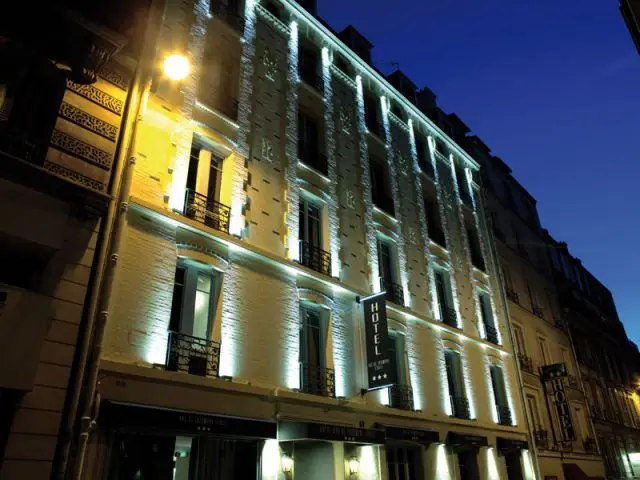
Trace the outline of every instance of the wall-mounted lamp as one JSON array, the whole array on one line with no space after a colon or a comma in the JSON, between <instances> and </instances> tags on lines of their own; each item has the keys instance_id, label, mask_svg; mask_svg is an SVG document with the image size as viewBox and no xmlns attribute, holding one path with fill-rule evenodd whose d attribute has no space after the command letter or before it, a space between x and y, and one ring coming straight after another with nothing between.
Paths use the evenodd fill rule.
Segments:
<instances>
[{"instance_id":1,"label":"wall-mounted lamp","mask_svg":"<svg viewBox=\"0 0 640 480\"><path fill-rule=\"evenodd\" d=\"M352 457L349 461L348 463L349 469L350 474L353 475L358 474L360 466L360 462L359 461L356 457Z\"/></svg>"},{"instance_id":2,"label":"wall-mounted lamp","mask_svg":"<svg viewBox=\"0 0 640 480\"><path fill-rule=\"evenodd\" d=\"M281 468L282 472L286 473L290 473L292 471L294 462L292 458L288 455L286 454L282 454L281 459Z\"/></svg>"},{"instance_id":3,"label":"wall-mounted lamp","mask_svg":"<svg viewBox=\"0 0 640 480\"><path fill-rule=\"evenodd\" d=\"M163 66L164 73L172 80L179 81L187 77L190 70L190 63L187 57L181 54L172 54L165 59Z\"/></svg>"}]
</instances>

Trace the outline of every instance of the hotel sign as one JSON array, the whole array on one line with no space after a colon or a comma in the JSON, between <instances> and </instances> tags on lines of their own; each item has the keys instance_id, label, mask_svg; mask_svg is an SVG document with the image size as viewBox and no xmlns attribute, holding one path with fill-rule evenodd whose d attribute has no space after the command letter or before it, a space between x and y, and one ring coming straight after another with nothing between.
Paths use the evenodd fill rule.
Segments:
<instances>
[{"instance_id":1,"label":"hotel sign","mask_svg":"<svg viewBox=\"0 0 640 480\"><path fill-rule=\"evenodd\" d=\"M388 345L389 341L386 312L385 292L380 293L361 300L364 310L365 331L368 375L368 390L374 390L390 386L396 382L395 375L392 368Z\"/></svg>"},{"instance_id":2,"label":"hotel sign","mask_svg":"<svg viewBox=\"0 0 640 480\"><path fill-rule=\"evenodd\" d=\"M566 367L564 363L541 367L541 378L543 386L547 383L551 383L551 390L552 400L558 415L561 437L561 441L567 442L576 440L575 430L572 422L571 413L564 386L564 379L567 375Z\"/></svg>"}]
</instances>

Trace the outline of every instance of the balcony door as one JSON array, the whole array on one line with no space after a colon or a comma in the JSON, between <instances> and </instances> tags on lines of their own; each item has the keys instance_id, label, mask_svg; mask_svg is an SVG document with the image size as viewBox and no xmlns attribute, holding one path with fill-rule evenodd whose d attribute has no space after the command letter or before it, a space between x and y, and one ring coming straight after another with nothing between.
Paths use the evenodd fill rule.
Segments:
<instances>
[{"instance_id":1,"label":"balcony door","mask_svg":"<svg viewBox=\"0 0 640 480\"><path fill-rule=\"evenodd\" d=\"M326 339L326 316L324 310L316 306L307 304L303 304L300 309L301 323L300 342L301 382L301 390L308 393L323 395L327 392L326 367L326 355L325 351Z\"/></svg>"},{"instance_id":2,"label":"balcony door","mask_svg":"<svg viewBox=\"0 0 640 480\"><path fill-rule=\"evenodd\" d=\"M300 253L300 263L321 273L330 274L330 263L328 255L323 249L322 220L322 207L307 198L301 197L299 205L299 231Z\"/></svg>"},{"instance_id":3,"label":"balcony door","mask_svg":"<svg viewBox=\"0 0 640 480\"><path fill-rule=\"evenodd\" d=\"M448 272L441 270L435 270L435 277L436 291L440 312L440 318L445 323L452 326L457 326L457 321L452 299L450 288L449 276Z\"/></svg>"},{"instance_id":4,"label":"balcony door","mask_svg":"<svg viewBox=\"0 0 640 480\"><path fill-rule=\"evenodd\" d=\"M396 282L392 248L390 244L384 240L378 239L378 250L379 270L382 283L384 288L390 288Z\"/></svg>"}]
</instances>

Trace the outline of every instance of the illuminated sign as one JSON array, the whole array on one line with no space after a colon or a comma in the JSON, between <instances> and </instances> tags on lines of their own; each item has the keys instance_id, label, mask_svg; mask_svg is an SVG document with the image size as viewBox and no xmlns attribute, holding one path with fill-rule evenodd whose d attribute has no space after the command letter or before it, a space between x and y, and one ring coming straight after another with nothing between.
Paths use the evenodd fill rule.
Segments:
<instances>
[{"instance_id":1,"label":"illuminated sign","mask_svg":"<svg viewBox=\"0 0 640 480\"><path fill-rule=\"evenodd\" d=\"M390 358L388 345L389 341L386 312L385 293L382 293L363 299L366 344L369 390L374 390L390 386L396 382L395 373L392 368L392 363Z\"/></svg>"}]
</instances>

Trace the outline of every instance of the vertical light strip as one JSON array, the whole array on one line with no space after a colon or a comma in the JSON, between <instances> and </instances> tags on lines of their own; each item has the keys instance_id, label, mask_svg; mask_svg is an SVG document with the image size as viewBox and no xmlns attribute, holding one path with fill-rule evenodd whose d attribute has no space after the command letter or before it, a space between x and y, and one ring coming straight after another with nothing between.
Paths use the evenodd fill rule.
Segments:
<instances>
[{"instance_id":1,"label":"vertical light strip","mask_svg":"<svg viewBox=\"0 0 640 480\"><path fill-rule=\"evenodd\" d=\"M424 410L424 395L422 379L422 374L419 362L420 353L425 353L418 347L421 343L418 338L418 324L414 321L408 321L406 340L406 347L408 358L409 376L413 394L414 408L417 410ZM421 325L420 328L426 328Z\"/></svg>"},{"instance_id":2,"label":"vertical light strip","mask_svg":"<svg viewBox=\"0 0 640 480\"><path fill-rule=\"evenodd\" d=\"M517 425L516 413L514 399L514 393L511 387L511 373L515 375L518 374L515 372L508 372L506 368L506 364L503 360L503 375L508 404L511 415L511 423L513 427ZM513 360L513 356L510 357L511 360L509 364L510 368L516 368Z\"/></svg>"},{"instance_id":3,"label":"vertical light strip","mask_svg":"<svg viewBox=\"0 0 640 480\"><path fill-rule=\"evenodd\" d=\"M453 413L451 402L451 394L448 383L445 353L446 352L440 328L434 330L434 343L436 351L436 361L439 366L438 370L440 375L440 384L441 402L442 410L450 417Z\"/></svg>"},{"instance_id":4,"label":"vertical light strip","mask_svg":"<svg viewBox=\"0 0 640 480\"><path fill-rule=\"evenodd\" d=\"M191 121L201 72L207 28L209 22L210 0L196 0L193 11L194 15L189 34L188 44L186 48L191 60L192 67L189 75L181 84L182 101L179 108L180 120L172 139L176 145L176 156L174 161L169 201L169 208L180 212L184 211L185 194L193 132L193 127Z\"/></svg>"},{"instance_id":5,"label":"vertical light strip","mask_svg":"<svg viewBox=\"0 0 640 480\"><path fill-rule=\"evenodd\" d=\"M478 320L477 324L480 337L487 340L487 334L484 321L484 318L482 314L482 310L480 300L480 295L481 291L474 286L472 291L474 306L475 304L476 317Z\"/></svg>"},{"instance_id":6,"label":"vertical light strip","mask_svg":"<svg viewBox=\"0 0 640 480\"><path fill-rule=\"evenodd\" d=\"M249 139L251 127L250 121L251 115L251 98L253 94L255 43L257 18L255 8L257 0L246 0L245 9L245 24L243 40L243 49L240 61L241 66L240 85L238 104L238 128L237 145L239 155L234 155L233 162L234 173L232 182L230 232L233 235L243 236L245 230L244 212L246 203L246 187L248 175L248 160L250 153Z\"/></svg>"},{"instance_id":7,"label":"vertical light strip","mask_svg":"<svg viewBox=\"0 0 640 480\"><path fill-rule=\"evenodd\" d=\"M414 174L416 193L416 198L418 209L418 213L420 228L423 244L423 253L426 264L427 272L430 272L430 262L429 241L426 217L426 213L423 200L424 196L421 177L421 171L418 159L414 128L412 119L409 119L408 123L410 139L410 147L412 159L412 170ZM433 295L435 290L429 289L426 295Z\"/></svg>"},{"instance_id":8,"label":"vertical light strip","mask_svg":"<svg viewBox=\"0 0 640 480\"><path fill-rule=\"evenodd\" d=\"M531 454L529 450L522 450L522 458L524 469L524 475L526 480L535 480L535 474L532 461Z\"/></svg>"},{"instance_id":9,"label":"vertical light strip","mask_svg":"<svg viewBox=\"0 0 640 480\"><path fill-rule=\"evenodd\" d=\"M299 82L298 63L298 24L293 20L290 25L290 35L288 47L288 62L287 121L286 148L287 164L285 168L285 180L287 185L286 196L287 210L286 214L287 232L286 238L287 258L295 261L299 260L299 201L300 189L297 180L298 146L298 86Z\"/></svg>"},{"instance_id":10,"label":"vertical light strip","mask_svg":"<svg viewBox=\"0 0 640 480\"><path fill-rule=\"evenodd\" d=\"M396 231L396 238L399 272L402 285L405 307L411 308L410 296L408 287L409 287L405 246L404 237L402 233L402 221L400 197L398 185L398 178L396 172L393 152L392 147L392 136L389 115L389 104L388 100L385 96L381 96L380 99L387 154L387 162L389 170L395 214L398 224Z\"/></svg>"},{"instance_id":11,"label":"vertical light strip","mask_svg":"<svg viewBox=\"0 0 640 480\"><path fill-rule=\"evenodd\" d=\"M494 423L499 424L499 414L497 405L495 400L496 396L493 386L493 383L491 375L491 370L492 364L490 356L485 356L485 374L487 382L487 386L488 404L490 405L490 409L492 417Z\"/></svg>"},{"instance_id":12,"label":"vertical light strip","mask_svg":"<svg viewBox=\"0 0 640 480\"><path fill-rule=\"evenodd\" d=\"M348 354L352 346L349 340L353 338L353 333L344 331L352 326L344 324L347 316L346 310L342 304L339 295L334 300L330 302L331 310L331 318L333 334L332 337L333 366L335 378L335 393L337 397L345 397L348 395L350 379L347 374L349 362L352 357Z\"/></svg>"},{"instance_id":13,"label":"vertical light strip","mask_svg":"<svg viewBox=\"0 0 640 480\"><path fill-rule=\"evenodd\" d=\"M438 450L436 462L437 462L436 470L436 474L437 480L451 480L452 476L450 471L449 466L447 451L447 446L444 444L440 444L436 446Z\"/></svg>"},{"instance_id":14,"label":"vertical light strip","mask_svg":"<svg viewBox=\"0 0 640 480\"><path fill-rule=\"evenodd\" d=\"M326 144L326 152L328 164L329 190L329 197L327 202L329 218L329 239L332 268L332 276L340 279L340 271L339 222L337 204L337 169L335 151L335 136L336 134L334 116L331 65L331 60L328 48L323 46L322 51L322 66L323 82L324 88L323 92L325 108L324 114L325 122Z\"/></svg>"},{"instance_id":15,"label":"vertical light strip","mask_svg":"<svg viewBox=\"0 0 640 480\"><path fill-rule=\"evenodd\" d=\"M380 276L378 258L376 231L374 226L373 213L373 203L368 150L368 131L366 124L364 102L364 91L362 83L362 78L359 74L356 78L357 90L358 116L358 121L360 140L360 157L362 173L362 177L361 182L363 190L364 212L367 244L372 291L375 293L381 291L379 278Z\"/></svg>"},{"instance_id":16,"label":"vertical light strip","mask_svg":"<svg viewBox=\"0 0 640 480\"><path fill-rule=\"evenodd\" d=\"M487 459L488 480L500 480L500 476L498 472L497 462L496 457L495 450L493 447L489 447L485 449L486 451Z\"/></svg>"},{"instance_id":17,"label":"vertical light strip","mask_svg":"<svg viewBox=\"0 0 640 480\"><path fill-rule=\"evenodd\" d=\"M471 367L467 353L466 349L471 348L471 345L463 345L463 349L461 349L461 359L465 385L466 395L469 405L469 409L470 417L472 420L477 418L476 414L475 403L475 399L472 376ZM461 341L464 337L460 336Z\"/></svg>"}]
</instances>

